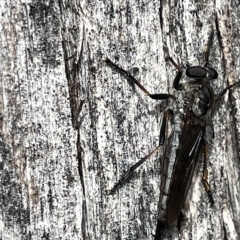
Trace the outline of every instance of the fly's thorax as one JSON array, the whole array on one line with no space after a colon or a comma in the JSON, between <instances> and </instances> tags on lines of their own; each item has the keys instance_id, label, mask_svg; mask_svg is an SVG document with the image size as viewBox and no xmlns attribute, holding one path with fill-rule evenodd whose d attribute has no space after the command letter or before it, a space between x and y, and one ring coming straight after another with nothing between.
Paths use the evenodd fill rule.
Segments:
<instances>
[{"instance_id":1,"label":"fly's thorax","mask_svg":"<svg viewBox=\"0 0 240 240\"><path fill-rule=\"evenodd\" d=\"M174 115L175 116L179 115L179 117L184 114L184 110L186 102L186 93L185 89L180 90L182 91L178 91L174 89L171 91L171 95L175 97L174 98L168 105L168 108L172 110Z\"/></svg>"},{"instance_id":2,"label":"fly's thorax","mask_svg":"<svg viewBox=\"0 0 240 240\"><path fill-rule=\"evenodd\" d=\"M172 104L172 108L174 113L180 114L184 114L187 112L192 112L196 117L200 118L206 115L211 108L213 104L214 100L214 95L213 97L212 89L208 83L205 83L205 81L201 81L201 84L196 83L196 84L185 85L181 86L180 90L179 91L175 91L172 93L175 98L174 104L173 102Z\"/></svg>"}]
</instances>

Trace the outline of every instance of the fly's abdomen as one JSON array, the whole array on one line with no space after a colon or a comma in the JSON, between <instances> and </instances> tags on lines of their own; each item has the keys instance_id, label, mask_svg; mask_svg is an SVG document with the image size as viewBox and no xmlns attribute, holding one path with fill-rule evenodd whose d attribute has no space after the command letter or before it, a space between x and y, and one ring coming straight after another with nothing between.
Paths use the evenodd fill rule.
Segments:
<instances>
[{"instance_id":1,"label":"fly's abdomen","mask_svg":"<svg viewBox=\"0 0 240 240\"><path fill-rule=\"evenodd\" d=\"M161 164L161 184L160 189L159 210L159 215L158 219L163 222L166 222L166 218L167 200L170 195L169 189L170 187L173 172L174 168L174 165L177 153L179 144L179 140L180 132L179 130L175 129L172 133L168 139L163 156L163 158Z\"/></svg>"}]
</instances>

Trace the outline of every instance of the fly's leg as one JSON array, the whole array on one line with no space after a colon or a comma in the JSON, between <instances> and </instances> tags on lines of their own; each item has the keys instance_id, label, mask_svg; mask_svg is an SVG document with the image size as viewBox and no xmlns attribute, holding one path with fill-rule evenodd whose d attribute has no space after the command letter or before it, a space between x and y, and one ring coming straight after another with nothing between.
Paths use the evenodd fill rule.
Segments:
<instances>
[{"instance_id":1,"label":"fly's leg","mask_svg":"<svg viewBox=\"0 0 240 240\"><path fill-rule=\"evenodd\" d=\"M121 178L121 179L117 181L113 188L107 191L111 194L112 193L127 180L140 165L141 165L155 153L159 151L162 145L164 144L165 140L165 136L167 121L169 113L168 111L165 111L164 114L161 126L160 133L159 142L159 146L156 148L146 156L140 160L132 166L129 169Z\"/></svg>"},{"instance_id":2,"label":"fly's leg","mask_svg":"<svg viewBox=\"0 0 240 240\"><path fill-rule=\"evenodd\" d=\"M240 81L236 82L234 84L230 85L221 91L218 95L215 100L215 104L212 115L214 115L216 110L218 109L221 99L228 90L236 86L240 86Z\"/></svg>"},{"instance_id":3,"label":"fly's leg","mask_svg":"<svg viewBox=\"0 0 240 240\"><path fill-rule=\"evenodd\" d=\"M210 188L210 186L207 180L208 175L207 164L207 147L205 144L204 149L204 164L203 175L202 179L204 186L209 198L211 203L213 204L214 203L212 195ZM213 113L213 115L218 107L219 102L220 104L221 99L228 90L234 87L239 86L240 86L240 81L239 81L235 83L231 85L230 85L221 91L216 98Z\"/></svg>"},{"instance_id":4,"label":"fly's leg","mask_svg":"<svg viewBox=\"0 0 240 240\"><path fill-rule=\"evenodd\" d=\"M164 114L160 131L159 144L159 146L150 153L135 164L128 170L114 186L113 188L108 191L112 193L130 177L135 170L136 169L143 163L148 159L155 153L160 150L161 147L164 143L165 139L165 135L167 120L170 111L165 111ZM149 97L156 100L164 100L170 98L175 98L173 95L169 94L150 94L148 90L142 85L139 82L136 78L132 76L129 72L125 70L120 66L114 63L108 58L106 58L105 61L108 65L116 70L127 78L132 83L138 86L140 89L142 91ZM174 82L177 82L177 84L175 83L177 89L181 76L182 75L178 73L176 77L175 78ZM169 58L170 62L181 71L181 69L174 61L170 56Z\"/></svg>"},{"instance_id":5,"label":"fly's leg","mask_svg":"<svg viewBox=\"0 0 240 240\"><path fill-rule=\"evenodd\" d=\"M178 90L180 80L182 76L182 70L179 70L177 73L177 74L173 82L173 86L171 86L177 90Z\"/></svg>"},{"instance_id":6,"label":"fly's leg","mask_svg":"<svg viewBox=\"0 0 240 240\"><path fill-rule=\"evenodd\" d=\"M107 191L111 194L116 191L116 189L124 183L133 173L139 166L152 156L152 155L160 150L160 146L159 146L156 148L146 156L139 161L137 163L130 167L128 171L122 176L120 180L118 180L112 189L111 189Z\"/></svg>"},{"instance_id":7,"label":"fly's leg","mask_svg":"<svg viewBox=\"0 0 240 240\"><path fill-rule=\"evenodd\" d=\"M114 68L119 72L125 76L129 80L136 85L148 96L153 99L158 100L164 100L170 98L176 98L170 94L150 94L146 88L140 84L138 80L134 77L127 71L125 70L121 67L114 63L109 59L107 58L105 61L108 65Z\"/></svg>"},{"instance_id":8,"label":"fly's leg","mask_svg":"<svg viewBox=\"0 0 240 240\"><path fill-rule=\"evenodd\" d=\"M240 81L236 82L234 84L230 85L224 89L220 92L216 99L216 103L218 103L227 91L228 90L234 87L239 85L240 87Z\"/></svg>"},{"instance_id":9,"label":"fly's leg","mask_svg":"<svg viewBox=\"0 0 240 240\"><path fill-rule=\"evenodd\" d=\"M177 91L178 89L180 80L182 76L182 71L181 67L177 64L169 54L167 49L166 48L167 57L166 59L178 70L175 78L173 82L173 86L172 87L176 89Z\"/></svg>"},{"instance_id":10,"label":"fly's leg","mask_svg":"<svg viewBox=\"0 0 240 240\"><path fill-rule=\"evenodd\" d=\"M207 146L205 143L204 150L204 159L203 174L202 181L208 196L209 200L212 206L214 203L214 202L210 186L208 182L208 177L207 162Z\"/></svg>"},{"instance_id":11,"label":"fly's leg","mask_svg":"<svg viewBox=\"0 0 240 240\"><path fill-rule=\"evenodd\" d=\"M207 46L205 52L204 50L205 63L204 67L207 67L209 63L209 59L210 51L212 44L214 36L214 31L212 26L210 33L210 37L209 35Z\"/></svg>"}]
</instances>

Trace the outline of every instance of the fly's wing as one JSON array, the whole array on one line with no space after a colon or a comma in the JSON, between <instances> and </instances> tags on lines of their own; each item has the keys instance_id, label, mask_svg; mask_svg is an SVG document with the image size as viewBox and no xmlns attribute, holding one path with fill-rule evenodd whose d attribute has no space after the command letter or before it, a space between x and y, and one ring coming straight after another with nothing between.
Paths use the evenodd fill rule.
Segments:
<instances>
[{"instance_id":1,"label":"fly's wing","mask_svg":"<svg viewBox=\"0 0 240 240\"><path fill-rule=\"evenodd\" d=\"M185 201L189 188L192 178L195 166L202 146L205 127L200 125L189 124L185 124L182 134L180 138L180 145L174 167L172 178L168 195L166 211L166 220L168 224L171 224L179 215Z\"/></svg>"}]
</instances>

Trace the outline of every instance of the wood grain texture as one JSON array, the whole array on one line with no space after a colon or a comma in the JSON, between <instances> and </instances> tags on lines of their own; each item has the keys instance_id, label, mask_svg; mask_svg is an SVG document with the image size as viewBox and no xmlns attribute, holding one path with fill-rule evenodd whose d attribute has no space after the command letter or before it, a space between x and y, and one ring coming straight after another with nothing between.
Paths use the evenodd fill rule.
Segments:
<instances>
[{"instance_id":1,"label":"wood grain texture","mask_svg":"<svg viewBox=\"0 0 240 240\"><path fill-rule=\"evenodd\" d=\"M11 1L7 0L0 4L1 49L0 82L0 117L1 121L0 144L0 171L1 175L0 194L0 238L4 240L13 239L106 239L149 240L154 239L158 213L161 153L154 155L113 195L108 195L106 190L112 187L128 168L155 148L158 143L162 112L166 106L165 102L151 100L135 87L128 83L126 79L104 63L106 56L133 74L150 93L168 93L177 70L166 60L166 46L171 56L181 65L203 63L203 52L207 44L210 28L214 27L214 38L210 56L210 65L218 71L219 78L211 84L217 94L229 84L239 81L240 71L239 50L240 40L240 7L236 1L114 1L110 0L100 1ZM200 158L187 200L184 212L187 218L177 235L181 239L240 239L240 185L239 181L240 157L240 89L235 88L225 95L213 120L215 137L209 149L209 178L215 203L211 209L201 181L203 162Z\"/></svg>"}]
</instances>

